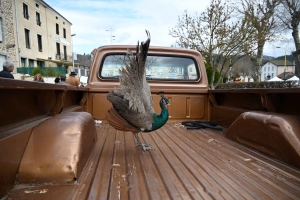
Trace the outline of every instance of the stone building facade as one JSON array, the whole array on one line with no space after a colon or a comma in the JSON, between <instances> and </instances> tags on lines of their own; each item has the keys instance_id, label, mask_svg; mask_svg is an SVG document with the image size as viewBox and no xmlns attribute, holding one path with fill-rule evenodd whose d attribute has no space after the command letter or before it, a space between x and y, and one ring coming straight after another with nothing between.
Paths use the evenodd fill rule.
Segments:
<instances>
[{"instance_id":1,"label":"stone building facade","mask_svg":"<svg viewBox=\"0 0 300 200\"><path fill-rule=\"evenodd\" d=\"M18 62L17 53L18 50L16 45L16 38L14 26L14 20L13 1L11 0L2 0L0 4L0 19L1 27L0 31L1 36L0 49L0 68L2 71L2 66L3 62L7 59L11 60L15 65L16 66L18 66Z\"/></svg>"},{"instance_id":2,"label":"stone building facade","mask_svg":"<svg viewBox=\"0 0 300 200\"><path fill-rule=\"evenodd\" d=\"M0 34L2 34L0 40L0 68L2 71L2 64L7 59L11 60L15 65L14 75L22 68L26 71L26 68L39 67L52 67L57 68L66 73L72 70L72 48L71 23L43 0L0 0L0 21L1 25Z\"/></svg>"}]
</instances>

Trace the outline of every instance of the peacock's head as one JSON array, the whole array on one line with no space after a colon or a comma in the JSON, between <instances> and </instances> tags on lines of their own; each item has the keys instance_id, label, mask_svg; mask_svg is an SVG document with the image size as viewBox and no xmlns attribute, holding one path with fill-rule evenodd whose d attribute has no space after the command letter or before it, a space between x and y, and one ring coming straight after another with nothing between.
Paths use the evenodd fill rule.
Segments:
<instances>
[{"instance_id":1,"label":"peacock's head","mask_svg":"<svg viewBox=\"0 0 300 200\"><path fill-rule=\"evenodd\" d=\"M168 99L164 97L159 101L165 105L171 105L168 100Z\"/></svg>"},{"instance_id":2,"label":"peacock's head","mask_svg":"<svg viewBox=\"0 0 300 200\"><path fill-rule=\"evenodd\" d=\"M164 93L165 92L161 91L158 93L156 94L159 95L163 98L160 100L160 103L163 103L165 105L171 105L168 100L168 99L164 97Z\"/></svg>"}]
</instances>

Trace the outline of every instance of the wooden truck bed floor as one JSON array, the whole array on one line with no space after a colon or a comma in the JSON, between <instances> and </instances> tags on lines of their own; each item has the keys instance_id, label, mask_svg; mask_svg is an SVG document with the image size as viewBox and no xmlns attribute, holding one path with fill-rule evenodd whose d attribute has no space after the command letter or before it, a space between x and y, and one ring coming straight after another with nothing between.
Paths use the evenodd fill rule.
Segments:
<instances>
[{"instance_id":1,"label":"wooden truck bed floor","mask_svg":"<svg viewBox=\"0 0 300 200\"><path fill-rule=\"evenodd\" d=\"M229 140L219 131L209 129L187 130L183 127L176 127L176 122L170 122L155 132L140 134L141 140L151 144L156 150L145 152L135 146L135 141L132 133L126 133L119 131L104 123L97 127L98 140L90 158L78 182L73 185L49 185L31 186L17 185L5 199L109 199L156 199L241 199L300 199L300 170L289 166Z\"/></svg>"}]
</instances>

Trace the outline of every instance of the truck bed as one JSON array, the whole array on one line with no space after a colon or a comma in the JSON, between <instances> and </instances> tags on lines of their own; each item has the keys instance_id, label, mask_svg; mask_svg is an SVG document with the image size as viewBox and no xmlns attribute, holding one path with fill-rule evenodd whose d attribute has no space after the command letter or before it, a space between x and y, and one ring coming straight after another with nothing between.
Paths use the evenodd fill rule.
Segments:
<instances>
[{"instance_id":1,"label":"truck bed","mask_svg":"<svg viewBox=\"0 0 300 200\"><path fill-rule=\"evenodd\" d=\"M300 199L300 170L273 159L225 138L221 131L209 129L188 130L174 122L170 122L158 130L150 133L140 134L141 140L152 145L156 150L144 152L139 148L135 146L135 140L132 133L128 132L117 131L109 125L104 123L96 127L98 138L94 149L81 176L74 184L58 185L18 185L3 199L123 199L232 199Z\"/></svg>"}]
</instances>

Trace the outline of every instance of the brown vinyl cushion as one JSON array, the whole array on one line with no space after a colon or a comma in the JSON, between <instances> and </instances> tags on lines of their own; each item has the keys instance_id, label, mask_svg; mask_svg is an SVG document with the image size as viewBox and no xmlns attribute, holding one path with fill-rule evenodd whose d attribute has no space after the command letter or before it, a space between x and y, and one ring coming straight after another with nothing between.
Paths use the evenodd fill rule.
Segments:
<instances>
[{"instance_id":1,"label":"brown vinyl cushion","mask_svg":"<svg viewBox=\"0 0 300 200\"><path fill-rule=\"evenodd\" d=\"M242 144L258 150L275 158L283 161L287 163L295 166L300 167L300 116L280 114L281 113L263 112L256 112L246 112L242 114L234 121L225 134L226 137Z\"/></svg>"},{"instance_id":2,"label":"brown vinyl cushion","mask_svg":"<svg viewBox=\"0 0 300 200\"><path fill-rule=\"evenodd\" d=\"M19 173L19 183L26 183L24 184L33 183L66 183L78 180L96 140L96 130L94 121L91 115L85 112L70 112L61 114L51 118L34 127L32 133L20 164Z\"/></svg>"}]
</instances>

